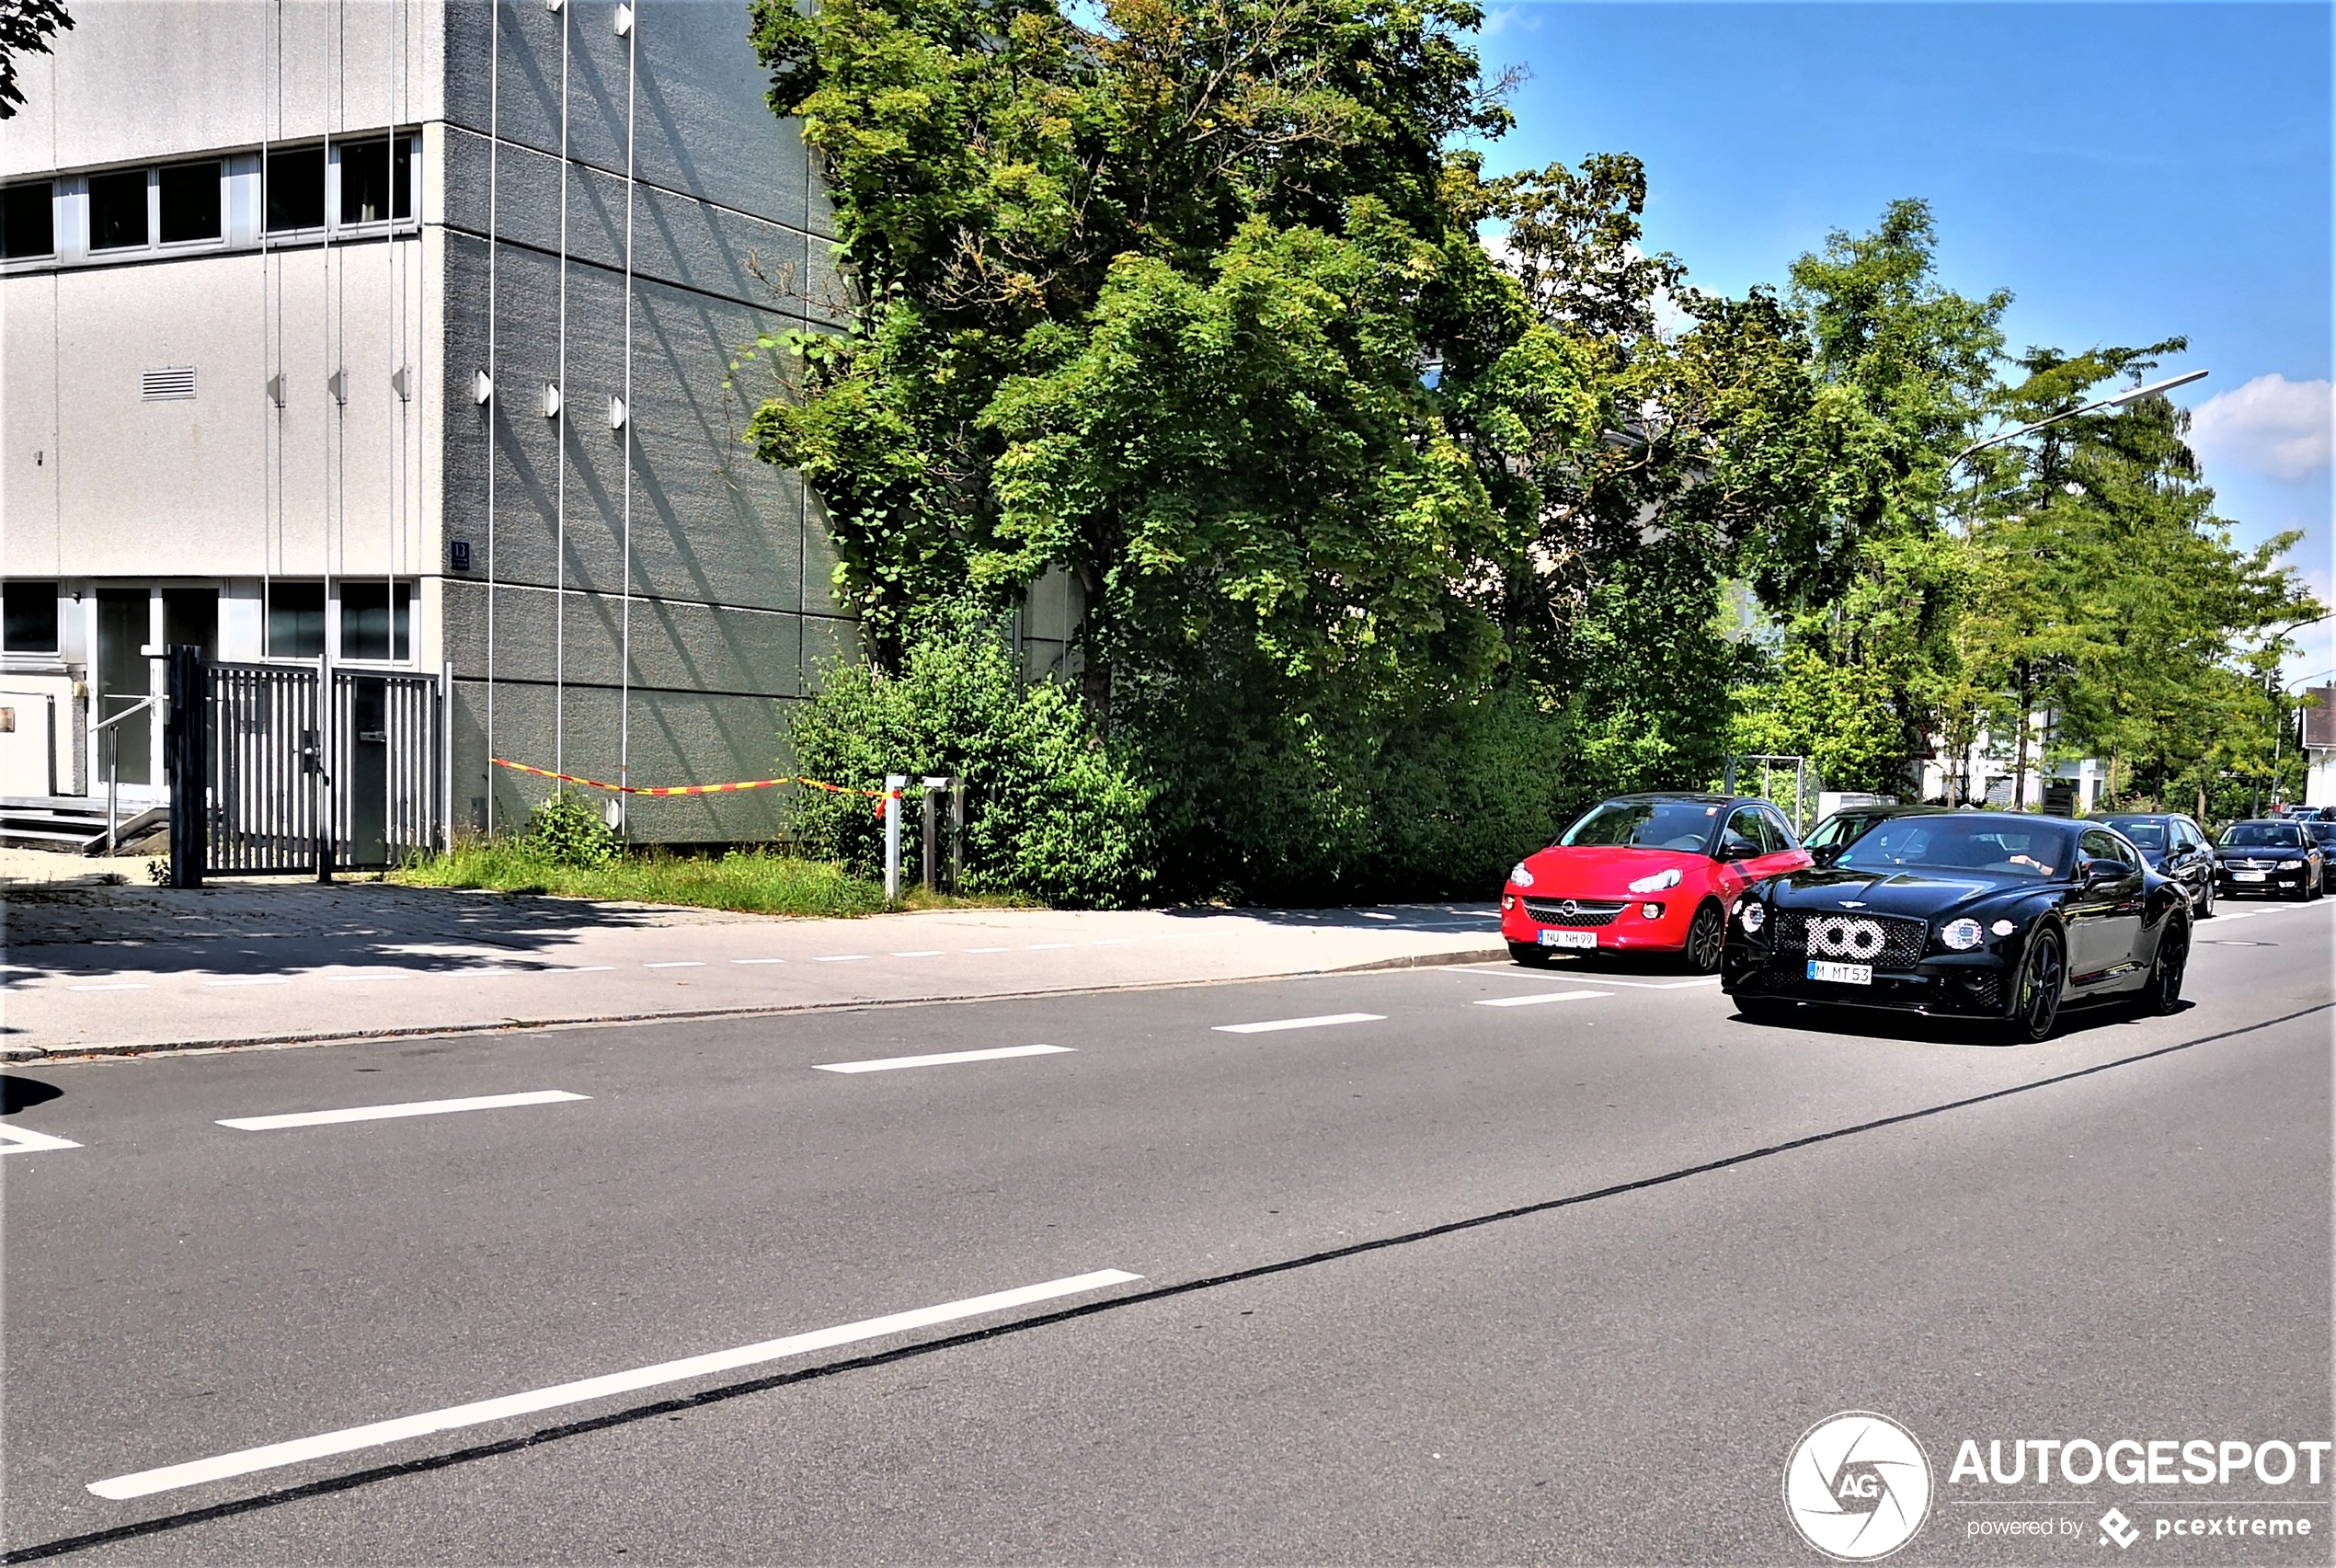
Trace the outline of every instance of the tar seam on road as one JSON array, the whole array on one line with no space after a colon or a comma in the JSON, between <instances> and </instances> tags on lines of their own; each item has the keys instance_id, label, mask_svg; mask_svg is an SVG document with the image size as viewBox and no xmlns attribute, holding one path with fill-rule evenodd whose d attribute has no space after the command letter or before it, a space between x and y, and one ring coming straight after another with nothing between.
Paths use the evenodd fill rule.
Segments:
<instances>
[{"instance_id":1,"label":"tar seam on road","mask_svg":"<svg viewBox=\"0 0 2336 1568\"><path fill-rule=\"evenodd\" d=\"M2063 1084L2273 1027L2336 1008L2332 1001L2032 1082L1814 1134L1623 1183L1192 1280L1185 1281L800 1370L766 1376L498 1440L251 1496L8 1551L0 1556L0 1564L29 1562L161 1533L502 1455L800 1383L969 1345L1096 1315L1279 1275L1663 1186L1822 1144Z\"/></svg>"}]
</instances>

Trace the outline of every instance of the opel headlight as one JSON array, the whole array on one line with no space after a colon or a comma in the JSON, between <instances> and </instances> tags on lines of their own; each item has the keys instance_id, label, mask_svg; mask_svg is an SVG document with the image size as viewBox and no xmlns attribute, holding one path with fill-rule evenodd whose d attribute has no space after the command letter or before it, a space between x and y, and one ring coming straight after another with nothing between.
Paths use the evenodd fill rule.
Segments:
<instances>
[{"instance_id":1,"label":"opel headlight","mask_svg":"<svg viewBox=\"0 0 2336 1568\"><path fill-rule=\"evenodd\" d=\"M1941 940L1951 949L1964 951L1980 946L1985 939L1982 928L1976 921L1965 918L1949 922L1941 932Z\"/></svg>"},{"instance_id":2,"label":"opel headlight","mask_svg":"<svg viewBox=\"0 0 2336 1568\"><path fill-rule=\"evenodd\" d=\"M1765 921L1765 910L1763 905L1756 900L1747 900L1742 905L1739 915L1741 924L1747 933L1758 933Z\"/></svg>"},{"instance_id":3,"label":"opel headlight","mask_svg":"<svg viewBox=\"0 0 2336 1568\"><path fill-rule=\"evenodd\" d=\"M1534 885L1534 879L1525 864L1520 862L1514 866L1508 878L1512 884L1520 887L1530 887Z\"/></svg>"},{"instance_id":4,"label":"opel headlight","mask_svg":"<svg viewBox=\"0 0 2336 1568\"><path fill-rule=\"evenodd\" d=\"M2284 858L2278 863L2281 869L2293 869L2305 864L2303 858L2291 856Z\"/></svg>"},{"instance_id":5,"label":"opel headlight","mask_svg":"<svg viewBox=\"0 0 2336 1568\"><path fill-rule=\"evenodd\" d=\"M1677 886L1682 881L1682 874L1678 868L1672 868L1628 883L1628 891L1636 894L1650 894L1662 891Z\"/></svg>"}]
</instances>

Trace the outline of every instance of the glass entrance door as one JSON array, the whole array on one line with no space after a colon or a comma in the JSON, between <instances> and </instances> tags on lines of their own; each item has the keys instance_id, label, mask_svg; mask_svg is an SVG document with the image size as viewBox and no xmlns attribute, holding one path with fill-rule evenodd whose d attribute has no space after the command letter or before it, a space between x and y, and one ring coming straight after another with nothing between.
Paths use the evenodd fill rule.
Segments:
<instances>
[{"instance_id":1,"label":"glass entrance door","mask_svg":"<svg viewBox=\"0 0 2336 1568\"><path fill-rule=\"evenodd\" d=\"M97 590L97 722L103 723L151 695L151 666L140 650L152 640L152 591L141 588ZM149 710L96 735L92 794L103 794L109 764L118 768L115 777L122 786L152 784L153 711Z\"/></svg>"}]
</instances>

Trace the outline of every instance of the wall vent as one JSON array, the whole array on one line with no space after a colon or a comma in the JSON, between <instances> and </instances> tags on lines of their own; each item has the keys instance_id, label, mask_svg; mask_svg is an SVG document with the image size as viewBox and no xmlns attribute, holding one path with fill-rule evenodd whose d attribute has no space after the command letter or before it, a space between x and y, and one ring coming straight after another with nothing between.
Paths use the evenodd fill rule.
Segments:
<instances>
[{"instance_id":1,"label":"wall vent","mask_svg":"<svg viewBox=\"0 0 2336 1568\"><path fill-rule=\"evenodd\" d=\"M193 366L145 370L142 375L142 394L144 400L193 399L196 395L196 371Z\"/></svg>"}]
</instances>

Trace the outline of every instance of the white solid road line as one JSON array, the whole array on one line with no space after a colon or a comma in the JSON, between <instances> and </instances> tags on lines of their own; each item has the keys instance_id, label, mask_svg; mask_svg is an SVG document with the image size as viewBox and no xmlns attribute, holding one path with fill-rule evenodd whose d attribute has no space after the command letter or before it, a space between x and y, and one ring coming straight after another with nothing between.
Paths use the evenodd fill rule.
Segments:
<instances>
[{"instance_id":1,"label":"white solid road line","mask_svg":"<svg viewBox=\"0 0 2336 1568\"><path fill-rule=\"evenodd\" d=\"M124 1500L309 1460L747 1368L884 1336L1138 1281L1143 1276L1122 1270L1106 1269L620 1372L94 1482L86 1489L101 1497Z\"/></svg>"},{"instance_id":2,"label":"white solid road line","mask_svg":"<svg viewBox=\"0 0 2336 1568\"><path fill-rule=\"evenodd\" d=\"M784 964L785 960L776 957L750 957L731 960L732 964L748 966L761 965L773 965Z\"/></svg>"},{"instance_id":3,"label":"white solid road line","mask_svg":"<svg viewBox=\"0 0 2336 1568\"><path fill-rule=\"evenodd\" d=\"M1477 1000L1476 1005L1491 1007L1515 1007L1608 996L1611 992L1591 990L1559 992L1538 993L1501 998Z\"/></svg>"},{"instance_id":4,"label":"white solid road line","mask_svg":"<svg viewBox=\"0 0 2336 1568\"><path fill-rule=\"evenodd\" d=\"M331 1110L221 1119L217 1125L243 1130L269 1130L298 1127L393 1118L586 1100L590 1097L564 1091L542 1091L498 1095L354 1107Z\"/></svg>"},{"instance_id":5,"label":"white solid road line","mask_svg":"<svg viewBox=\"0 0 2336 1568\"><path fill-rule=\"evenodd\" d=\"M815 1064L815 1070L841 1073L858 1073L968 1062L983 1061L1071 1052L1073 1048L1043 1044L939 1054L872 1059L831 1064Z\"/></svg>"},{"instance_id":6,"label":"white solid road line","mask_svg":"<svg viewBox=\"0 0 2336 1568\"><path fill-rule=\"evenodd\" d=\"M1248 1034L1311 1028L1362 1022L1383 1021L1384 1016L1362 1013L1345 1013L1214 1026L1216 1032Z\"/></svg>"},{"instance_id":7,"label":"white solid road line","mask_svg":"<svg viewBox=\"0 0 2336 1568\"><path fill-rule=\"evenodd\" d=\"M0 1126L0 1154L70 1149L83 1147L76 1142L38 1133L26 1128Z\"/></svg>"},{"instance_id":8,"label":"white solid road line","mask_svg":"<svg viewBox=\"0 0 2336 1568\"><path fill-rule=\"evenodd\" d=\"M653 969L704 967L704 961L661 961L646 963L643 967Z\"/></svg>"},{"instance_id":9,"label":"white solid road line","mask_svg":"<svg viewBox=\"0 0 2336 1568\"><path fill-rule=\"evenodd\" d=\"M868 955L834 955L815 957L813 961L821 962L855 961L867 959Z\"/></svg>"},{"instance_id":10,"label":"white solid road line","mask_svg":"<svg viewBox=\"0 0 2336 1568\"><path fill-rule=\"evenodd\" d=\"M1001 946L970 947L963 951L968 954L994 954L1011 951L1009 947Z\"/></svg>"}]
</instances>

